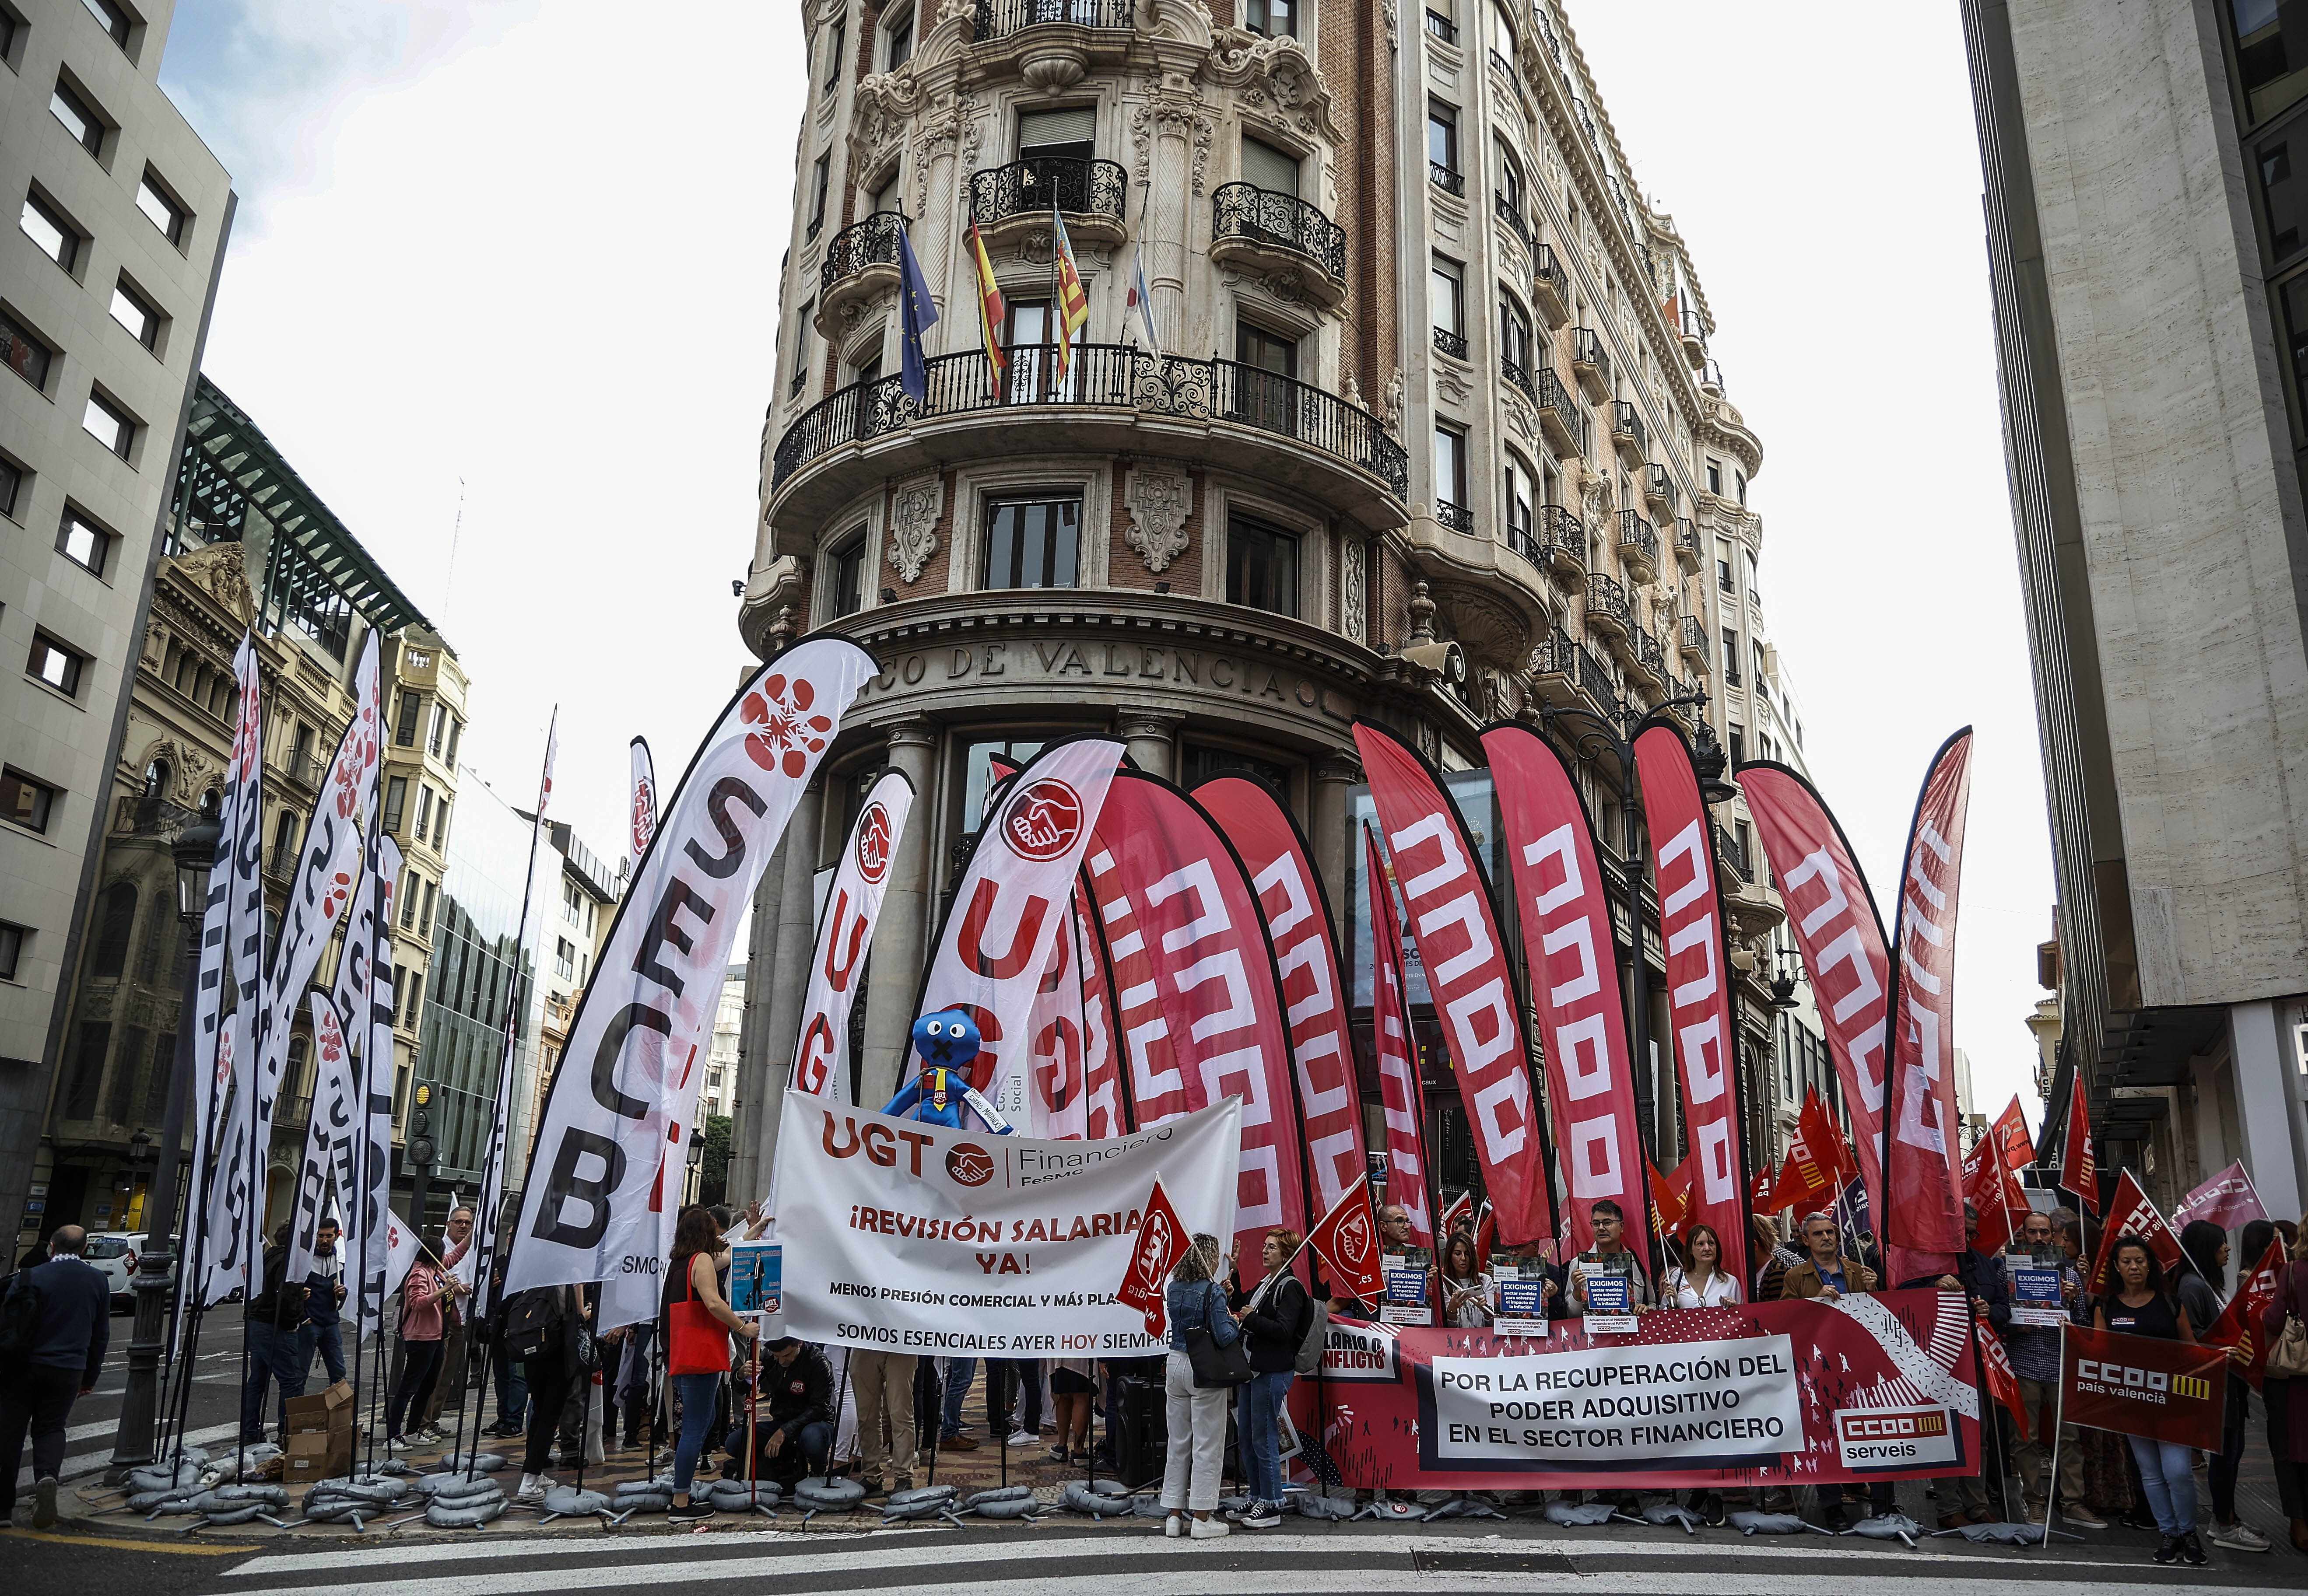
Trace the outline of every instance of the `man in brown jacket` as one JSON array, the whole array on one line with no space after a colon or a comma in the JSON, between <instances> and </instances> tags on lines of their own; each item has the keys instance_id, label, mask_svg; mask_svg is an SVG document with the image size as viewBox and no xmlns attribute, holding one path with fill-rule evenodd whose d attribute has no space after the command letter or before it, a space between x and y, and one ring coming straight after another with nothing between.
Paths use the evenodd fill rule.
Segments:
<instances>
[{"instance_id":1,"label":"man in brown jacket","mask_svg":"<svg viewBox=\"0 0 2308 1596\"><path fill-rule=\"evenodd\" d=\"M1781 1288L1782 1299L1822 1299L1830 1301L1847 1293L1872 1291L1876 1284L1874 1271L1840 1254L1838 1229L1830 1214L1816 1212L1804 1222L1804 1235L1809 1256L1786 1271Z\"/></svg>"}]
</instances>

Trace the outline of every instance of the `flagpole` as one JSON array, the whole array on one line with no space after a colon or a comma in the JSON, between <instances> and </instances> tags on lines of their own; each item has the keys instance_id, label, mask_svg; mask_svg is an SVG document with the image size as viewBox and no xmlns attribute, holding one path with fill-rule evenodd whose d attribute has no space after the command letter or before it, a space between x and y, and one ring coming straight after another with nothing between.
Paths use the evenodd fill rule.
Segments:
<instances>
[{"instance_id":1,"label":"flagpole","mask_svg":"<svg viewBox=\"0 0 2308 1596\"><path fill-rule=\"evenodd\" d=\"M2049 1471L2045 1484L2046 1503L2043 1532L2039 1545L2047 1547L2053 1520L2059 1497L2059 1447L2063 1422L2066 1362L2064 1343L2068 1325L2063 1319L2058 1326L2061 1375L2055 1389L2055 1409Z\"/></svg>"}]
</instances>

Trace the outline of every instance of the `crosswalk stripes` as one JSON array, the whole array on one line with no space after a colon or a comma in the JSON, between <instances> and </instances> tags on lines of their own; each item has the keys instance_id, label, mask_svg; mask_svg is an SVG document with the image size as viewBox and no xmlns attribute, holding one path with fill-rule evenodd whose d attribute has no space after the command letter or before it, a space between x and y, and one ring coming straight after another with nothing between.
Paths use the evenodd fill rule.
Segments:
<instances>
[{"instance_id":1,"label":"crosswalk stripes","mask_svg":"<svg viewBox=\"0 0 2308 1596\"><path fill-rule=\"evenodd\" d=\"M1800 1580L1855 1596L2047 1596L2047 1587L2090 1582L2109 1596L2137 1589L2190 1596L2235 1586L2123 1582L2106 1560L2063 1552L1863 1547L1815 1540L1574 1539L1545 1532L1524 1535L1363 1532L1246 1534L1215 1541L1167 1540L1149 1523L1143 1532L1046 1530L1012 1533L905 1531L846 1535L779 1531L520 1536L492 1533L448 1542L399 1543L382 1538L349 1547L265 1552L214 1575L213 1596L261 1596L325 1586L332 1596L546 1596L549 1593L708 1587L777 1590L779 1596L840 1596L887 1587L940 1596L1001 1590L1093 1589L1101 1596L1160 1596L1190 1587L1288 1596L1331 1585L1350 1567L1356 1592L1574 1592L1601 1596L1634 1587L1671 1596L1778 1596Z\"/></svg>"}]
</instances>

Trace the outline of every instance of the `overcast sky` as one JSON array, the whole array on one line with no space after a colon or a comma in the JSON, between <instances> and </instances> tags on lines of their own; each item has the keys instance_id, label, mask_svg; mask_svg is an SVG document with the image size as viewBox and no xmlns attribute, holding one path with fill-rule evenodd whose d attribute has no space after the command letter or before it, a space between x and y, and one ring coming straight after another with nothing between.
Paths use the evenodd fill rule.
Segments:
<instances>
[{"instance_id":1,"label":"overcast sky","mask_svg":"<svg viewBox=\"0 0 2308 1596\"><path fill-rule=\"evenodd\" d=\"M552 705L562 706L557 807L602 854L620 852L627 738L647 734L669 786L746 663L730 588L752 558L761 423L769 393L804 70L792 0L701 0L646 11L589 0L180 0L161 81L234 176L241 203L204 364L451 639L476 683L467 754L509 798L529 792ZM1956 7L1571 0L1570 17L1642 188L1676 218L1719 328L1711 349L1767 456L1751 501L1764 517L1764 612L1802 703L1809 763L1884 897L1930 753L1959 725L1978 728L1959 950L1956 1024L1988 1113L2028 1085L2035 946L2049 934L2053 884L2002 448L1975 138Z\"/></svg>"}]
</instances>

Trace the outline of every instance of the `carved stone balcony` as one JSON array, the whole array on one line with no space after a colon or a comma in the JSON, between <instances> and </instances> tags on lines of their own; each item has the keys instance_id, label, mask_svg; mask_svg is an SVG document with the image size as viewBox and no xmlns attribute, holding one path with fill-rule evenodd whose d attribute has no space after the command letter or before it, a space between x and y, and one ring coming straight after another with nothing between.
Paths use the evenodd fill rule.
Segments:
<instances>
[{"instance_id":1,"label":"carved stone balcony","mask_svg":"<svg viewBox=\"0 0 2308 1596\"><path fill-rule=\"evenodd\" d=\"M1608 398L1611 389L1611 365L1598 333L1590 329L1578 328L1572 332L1572 365L1578 382L1590 402L1601 404Z\"/></svg>"},{"instance_id":2,"label":"carved stone balcony","mask_svg":"<svg viewBox=\"0 0 2308 1596\"><path fill-rule=\"evenodd\" d=\"M1048 227L1052 209L1063 214L1070 241L1076 245L1090 243L1118 245L1125 236L1124 215L1127 189L1125 168L1113 160L1056 157L1034 157L972 173L969 189L971 217L989 244Z\"/></svg>"},{"instance_id":3,"label":"carved stone balcony","mask_svg":"<svg viewBox=\"0 0 2308 1596\"><path fill-rule=\"evenodd\" d=\"M852 304L869 302L898 286L900 249L908 219L900 212L880 211L839 231L829 242L822 267L815 323L822 337L840 325L840 313Z\"/></svg>"},{"instance_id":4,"label":"carved stone balcony","mask_svg":"<svg viewBox=\"0 0 2308 1596\"><path fill-rule=\"evenodd\" d=\"M1063 90L1081 80L1092 64L1120 64L1135 38L1133 0L975 0L973 64L981 71L1006 64L1030 87L1046 92Z\"/></svg>"},{"instance_id":5,"label":"carved stone balcony","mask_svg":"<svg viewBox=\"0 0 2308 1596\"><path fill-rule=\"evenodd\" d=\"M1261 275L1287 271L1296 278L1311 301L1328 310L1342 303L1347 290L1346 237L1344 230L1315 207L1293 196L1239 182L1221 185L1212 196L1212 233L1209 256L1215 263L1240 265Z\"/></svg>"}]
</instances>

